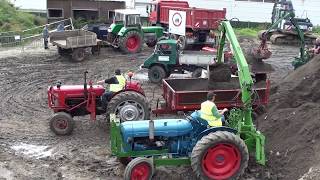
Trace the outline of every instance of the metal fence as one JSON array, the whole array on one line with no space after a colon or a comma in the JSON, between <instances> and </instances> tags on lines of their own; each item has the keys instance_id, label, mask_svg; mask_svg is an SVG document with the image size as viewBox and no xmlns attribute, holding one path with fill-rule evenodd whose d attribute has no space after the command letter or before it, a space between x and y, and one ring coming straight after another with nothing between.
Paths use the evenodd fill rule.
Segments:
<instances>
[{"instance_id":1,"label":"metal fence","mask_svg":"<svg viewBox=\"0 0 320 180\"><path fill-rule=\"evenodd\" d=\"M41 25L43 26L39 26L21 31L17 32L13 31L7 32L0 32L0 51L4 51L13 48L21 48L22 52L23 51L27 48L27 49L32 48L39 48L44 46L42 32L44 28L47 25ZM70 18L54 22L48 24L47 23L49 32L53 32L56 31L58 25L62 23L63 23L65 29L74 29L72 19Z\"/></svg>"}]
</instances>

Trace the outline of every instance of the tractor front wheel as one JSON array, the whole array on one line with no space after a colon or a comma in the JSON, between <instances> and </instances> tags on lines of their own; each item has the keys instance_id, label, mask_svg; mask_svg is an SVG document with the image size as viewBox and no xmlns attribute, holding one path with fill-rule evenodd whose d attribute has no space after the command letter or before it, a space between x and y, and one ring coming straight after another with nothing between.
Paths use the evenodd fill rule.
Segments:
<instances>
[{"instance_id":1,"label":"tractor front wheel","mask_svg":"<svg viewBox=\"0 0 320 180\"><path fill-rule=\"evenodd\" d=\"M59 113L55 113L53 117L50 120L50 129L57 135L68 135L72 133L74 126L74 121L70 114L63 112L57 112Z\"/></svg>"},{"instance_id":2,"label":"tractor front wheel","mask_svg":"<svg viewBox=\"0 0 320 180\"><path fill-rule=\"evenodd\" d=\"M124 173L124 180L151 180L152 177L154 172L154 166L151 160L147 158L139 157L138 157L134 159L126 166Z\"/></svg>"},{"instance_id":3,"label":"tractor front wheel","mask_svg":"<svg viewBox=\"0 0 320 180\"><path fill-rule=\"evenodd\" d=\"M72 55L72 59L77 62L80 62L84 60L85 58L85 49L83 48L77 48L73 50Z\"/></svg>"},{"instance_id":4,"label":"tractor front wheel","mask_svg":"<svg viewBox=\"0 0 320 180\"><path fill-rule=\"evenodd\" d=\"M149 119L150 115L149 104L147 101L146 97L136 92L132 91L126 91L118 94L113 97L108 104L107 110L107 114L111 114L112 113L116 114L116 116L120 117L121 122L127 121L142 120Z\"/></svg>"},{"instance_id":5,"label":"tractor front wheel","mask_svg":"<svg viewBox=\"0 0 320 180\"><path fill-rule=\"evenodd\" d=\"M200 179L236 179L240 177L243 173L248 164L249 155L248 150L243 140L238 136L232 133L224 131L216 131L218 132L211 133L203 137L197 143L193 149L191 156L191 164L192 168L196 175Z\"/></svg>"},{"instance_id":6,"label":"tractor front wheel","mask_svg":"<svg viewBox=\"0 0 320 180\"><path fill-rule=\"evenodd\" d=\"M148 72L148 76L149 80L153 83L159 83L161 82L163 78L168 77L168 76L164 68L158 65L155 65L150 68Z\"/></svg>"},{"instance_id":7,"label":"tractor front wheel","mask_svg":"<svg viewBox=\"0 0 320 180\"><path fill-rule=\"evenodd\" d=\"M137 53L141 51L142 45L142 38L140 33L136 31L129 31L125 36L120 38L120 47L123 52L128 53Z\"/></svg>"}]
</instances>

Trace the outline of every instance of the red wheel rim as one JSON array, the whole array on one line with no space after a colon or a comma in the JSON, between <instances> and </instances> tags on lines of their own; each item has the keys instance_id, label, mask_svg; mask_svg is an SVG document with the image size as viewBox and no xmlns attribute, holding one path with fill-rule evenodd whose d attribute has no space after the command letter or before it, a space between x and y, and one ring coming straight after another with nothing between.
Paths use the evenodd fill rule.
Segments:
<instances>
[{"instance_id":1,"label":"red wheel rim","mask_svg":"<svg viewBox=\"0 0 320 180\"><path fill-rule=\"evenodd\" d=\"M68 126L68 122L66 120L62 119L58 119L55 124L55 127L58 129L66 129Z\"/></svg>"},{"instance_id":2,"label":"red wheel rim","mask_svg":"<svg viewBox=\"0 0 320 180\"><path fill-rule=\"evenodd\" d=\"M133 167L131 173L131 178L129 179L134 180L148 180L151 174L151 168L149 164L145 162L141 162L143 163L140 163Z\"/></svg>"},{"instance_id":3,"label":"red wheel rim","mask_svg":"<svg viewBox=\"0 0 320 180\"><path fill-rule=\"evenodd\" d=\"M133 52L135 52L139 47L140 41L138 37L136 36L131 36L133 37L129 37L127 40L126 44L128 51Z\"/></svg>"},{"instance_id":4,"label":"red wheel rim","mask_svg":"<svg viewBox=\"0 0 320 180\"><path fill-rule=\"evenodd\" d=\"M222 143L224 144L220 144L213 146L206 151L202 159L202 168L206 176L207 176L212 179L216 179L220 180L223 179L227 179L231 177L237 172L240 167L241 161L241 155L238 149L235 145L227 143Z\"/></svg>"}]
</instances>

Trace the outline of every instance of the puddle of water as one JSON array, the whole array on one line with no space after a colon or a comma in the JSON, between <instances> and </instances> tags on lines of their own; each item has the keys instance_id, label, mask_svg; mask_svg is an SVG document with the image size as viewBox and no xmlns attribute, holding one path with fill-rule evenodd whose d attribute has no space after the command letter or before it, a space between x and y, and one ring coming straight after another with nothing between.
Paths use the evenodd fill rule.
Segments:
<instances>
[{"instance_id":1,"label":"puddle of water","mask_svg":"<svg viewBox=\"0 0 320 180\"><path fill-rule=\"evenodd\" d=\"M51 156L52 154L53 149L51 149L47 146L33 145L24 143L20 143L20 144L12 146L11 148L16 151L16 152L21 153L30 157L34 157L37 158L37 159Z\"/></svg>"}]
</instances>

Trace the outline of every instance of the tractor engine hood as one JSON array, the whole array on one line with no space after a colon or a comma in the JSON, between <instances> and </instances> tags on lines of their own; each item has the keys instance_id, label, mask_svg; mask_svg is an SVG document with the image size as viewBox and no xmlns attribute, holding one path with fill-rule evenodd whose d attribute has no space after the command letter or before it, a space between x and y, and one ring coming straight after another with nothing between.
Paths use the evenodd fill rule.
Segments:
<instances>
[{"instance_id":1,"label":"tractor engine hood","mask_svg":"<svg viewBox=\"0 0 320 180\"><path fill-rule=\"evenodd\" d=\"M60 87L54 86L49 87L48 91L51 93L55 94L59 94L63 93L65 96L74 97L83 97L84 95L84 85L61 85ZM105 92L105 88L103 86L99 85L95 85L91 86L89 84L87 88L88 92L92 92L96 94L96 96L103 96L101 95Z\"/></svg>"},{"instance_id":2,"label":"tractor engine hood","mask_svg":"<svg viewBox=\"0 0 320 180\"><path fill-rule=\"evenodd\" d=\"M154 120L154 136L170 137L181 136L187 134L192 131L193 128L191 124L188 120L182 119L162 119L160 120ZM121 132L123 136L125 142L128 142L129 138L142 137L148 137L149 135L149 120L145 120L147 121L128 121L121 123Z\"/></svg>"}]
</instances>

